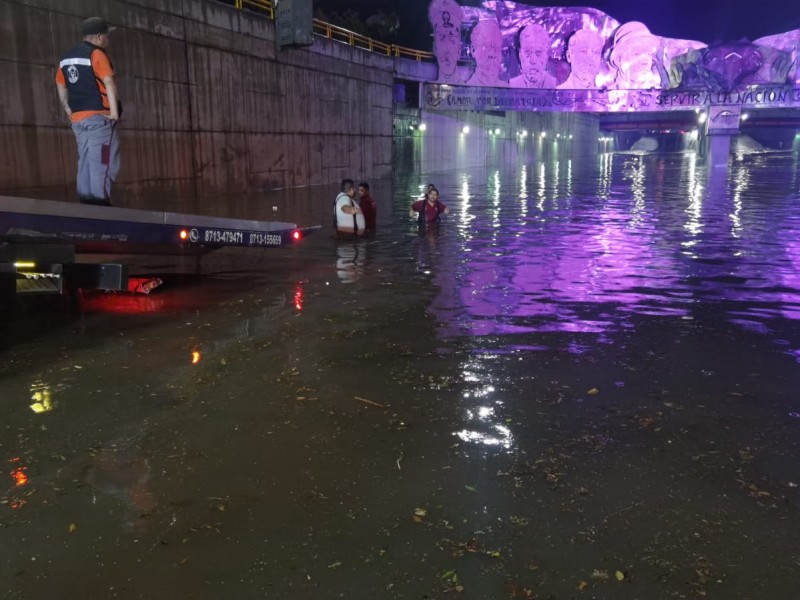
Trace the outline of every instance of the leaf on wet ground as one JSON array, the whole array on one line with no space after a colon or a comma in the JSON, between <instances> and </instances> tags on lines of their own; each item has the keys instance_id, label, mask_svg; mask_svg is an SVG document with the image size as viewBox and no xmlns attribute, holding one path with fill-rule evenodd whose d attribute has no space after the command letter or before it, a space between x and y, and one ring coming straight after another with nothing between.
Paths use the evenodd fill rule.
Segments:
<instances>
[{"instance_id":1,"label":"leaf on wet ground","mask_svg":"<svg viewBox=\"0 0 800 600\"><path fill-rule=\"evenodd\" d=\"M591 575L591 579L595 581L606 581L609 579L609 575L606 570L594 569Z\"/></svg>"},{"instance_id":2,"label":"leaf on wet ground","mask_svg":"<svg viewBox=\"0 0 800 600\"><path fill-rule=\"evenodd\" d=\"M68 528L69 533L74 533L78 529L76 524L75 523L71 523Z\"/></svg>"},{"instance_id":3,"label":"leaf on wet ground","mask_svg":"<svg viewBox=\"0 0 800 600\"><path fill-rule=\"evenodd\" d=\"M477 488L473 486L469 485L465 485L465 489L466 489L472 492L477 492Z\"/></svg>"},{"instance_id":4,"label":"leaf on wet ground","mask_svg":"<svg viewBox=\"0 0 800 600\"><path fill-rule=\"evenodd\" d=\"M577 586L578 591L582 591L588 587L588 583L586 581L580 580Z\"/></svg>"},{"instance_id":5,"label":"leaf on wet ground","mask_svg":"<svg viewBox=\"0 0 800 600\"><path fill-rule=\"evenodd\" d=\"M624 580L626 578L625 574L621 571L620 570L616 570L615 572L615 576L616 580L620 582Z\"/></svg>"},{"instance_id":6,"label":"leaf on wet ground","mask_svg":"<svg viewBox=\"0 0 800 600\"><path fill-rule=\"evenodd\" d=\"M447 591L456 591L460 592L463 591L463 586L460 585L457 573L453 570L447 570L440 575L440 578L447 587Z\"/></svg>"},{"instance_id":7,"label":"leaf on wet ground","mask_svg":"<svg viewBox=\"0 0 800 600\"><path fill-rule=\"evenodd\" d=\"M599 394L599 389L597 388L593 388L589 390L588 390L587 394L590 395L594 395Z\"/></svg>"},{"instance_id":8,"label":"leaf on wet ground","mask_svg":"<svg viewBox=\"0 0 800 600\"><path fill-rule=\"evenodd\" d=\"M526 517L512 515L509 518L510 523L515 526L519 527L523 527L528 525L529 521Z\"/></svg>"}]
</instances>

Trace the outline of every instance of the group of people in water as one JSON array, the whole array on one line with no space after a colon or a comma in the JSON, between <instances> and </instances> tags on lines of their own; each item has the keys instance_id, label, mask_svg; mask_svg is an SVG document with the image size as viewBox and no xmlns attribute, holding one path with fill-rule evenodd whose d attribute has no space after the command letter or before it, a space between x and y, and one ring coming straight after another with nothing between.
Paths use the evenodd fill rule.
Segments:
<instances>
[{"instance_id":1,"label":"group of people in water","mask_svg":"<svg viewBox=\"0 0 800 600\"><path fill-rule=\"evenodd\" d=\"M374 232L376 228L376 203L370 192L368 182L359 183L357 190L353 179L342 179L340 191L336 198L334 206L334 225L340 234L349 234L362 235L368 232Z\"/></svg>"},{"instance_id":2,"label":"group of people in water","mask_svg":"<svg viewBox=\"0 0 800 600\"><path fill-rule=\"evenodd\" d=\"M334 226L339 234L360 236L366 234L374 233L376 228L376 200L371 196L368 183L364 182L358 184L357 189L353 179L342 179L340 191L336 198L334 206ZM429 184L424 196L409 206L409 216L417 216L421 225L440 222L440 215L446 214L450 211L439 199L439 193L434 184Z\"/></svg>"}]
</instances>

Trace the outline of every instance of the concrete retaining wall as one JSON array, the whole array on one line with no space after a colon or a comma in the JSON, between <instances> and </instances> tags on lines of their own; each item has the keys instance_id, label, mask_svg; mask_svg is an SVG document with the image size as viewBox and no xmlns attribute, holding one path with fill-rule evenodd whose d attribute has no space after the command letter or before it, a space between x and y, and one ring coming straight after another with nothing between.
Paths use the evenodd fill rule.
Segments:
<instances>
[{"instance_id":1,"label":"concrete retaining wall","mask_svg":"<svg viewBox=\"0 0 800 600\"><path fill-rule=\"evenodd\" d=\"M113 33L109 52L116 69L125 114L121 124L123 165L113 201L118 205L225 213L202 200L206 197L301 186L337 183L343 176L371 180L390 175L392 157L392 102L393 60L316 37L313 48L277 50L274 23L263 16L209 0L0 0L0 192L73 199L76 158L73 136L57 100L53 78L59 56L79 39L79 23L88 16L101 15L121 27Z\"/></svg>"}]
</instances>

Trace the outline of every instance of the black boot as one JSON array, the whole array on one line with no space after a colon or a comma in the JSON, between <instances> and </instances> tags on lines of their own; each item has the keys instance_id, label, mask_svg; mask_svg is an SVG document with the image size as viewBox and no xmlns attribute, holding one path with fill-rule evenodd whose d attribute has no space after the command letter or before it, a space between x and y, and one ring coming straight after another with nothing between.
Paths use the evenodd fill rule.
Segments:
<instances>
[{"instance_id":1,"label":"black boot","mask_svg":"<svg viewBox=\"0 0 800 600\"><path fill-rule=\"evenodd\" d=\"M112 206L109 200L104 198L88 197L81 197L80 200L81 203L94 205L101 206Z\"/></svg>"}]
</instances>

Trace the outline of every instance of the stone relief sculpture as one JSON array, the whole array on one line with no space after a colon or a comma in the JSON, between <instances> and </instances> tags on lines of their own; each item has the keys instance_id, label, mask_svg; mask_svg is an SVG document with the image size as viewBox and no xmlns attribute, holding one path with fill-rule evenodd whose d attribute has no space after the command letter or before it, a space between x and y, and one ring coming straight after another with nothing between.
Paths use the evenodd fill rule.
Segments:
<instances>
[{"instance_id":1,"label":"stone relief sculpture","mask_svg":"<svg viewBox=\"0 0 800 600\"><path fill-rule=\"evenodd\" d=\"M629 22L622 25L615 31L609 56L609 64L614 68L614 77L609 87L615 89L645 89L661 86L661 76L654 70L656 58L660 47L660 38L651 34L647 27L639 22Z\"/></svg>"},{"instance_id":2,"label":"stone relief sculpture","mask_svg":"<svg viewBox=\"0 0 800 600\"><path fill-rule=\"evenodd\" d=\"M714 44L709 47L692 51L674 58L670 72L670 86L682 89L704 88L715 91L728 91L742 85L773 84L792 83L796 73L796 59L794 54L776 48L743 41Z\"/></svg>"},{"instance_id":3,"label":"stone relief sculpture","mask_svg":"<svg viewBox=\"0 0 800 600\"><path fill-rule=\"evenodd\" d=\"M789 64L787 71L787 82L791 83L800 84L800 28L783 33L764 37L753 41L758 47L781 51Z\"/></svg>"},{"instance_id":4,"label":"stone relief sculpture","mask_svg":"<svg viewBox=\"0 0 800 600\"><path fill-rule=\"evenodd\" d=\"M483 0L481 7L461 6L454 0L432 0L429 6L429 19L433 28L434 47L439 67L438 82L460 84L457 63L462 54L463 32L469 32L469 55L476 65L467 85L517 88L638 90L706 87L722 90L738 85L800 83L800 29L751 42L746 40L707 47L704 42L667 38L653 34L642 22L621 23L599 10L587 8L529 6L506 0Z\"/></svg>"},{"instance_id":5,"label":"stone relief sculpture","mask_svg":"<svg viewBox=\"0 0 800 600\"><path fill-rule=\"evenodd\" d=\"M570 35L567 41L566 60L570 67L570 76L557 87L564 89L595 89L599 87L597 79L601 72L602 62L603 41L599 33L595 30L586 28L577 31Z\"/></svg>"},{"instance_id":6,"label":"stone relief sculpture","mask_svg":"<svg viewBox=\"0 0 800 600\"><path fill-rule=\"evenodd\" d=\"M430 3L428 13L429 21L433 29L434 49L438 65L438 82L454 84L462 83L457 69L462 47L461 31L462 19L462 10L455 0L434 0Z\"/></svg>"},{"instance_id":7,"label":"stone relief sculpture","mask_svg":"<svg viewBox=\"0 0 800 600\"><path fill-rule=\"evenodd\" d=\"M478 22L472 30L470 37L470 44L471 54L475 61L475 69L467 84L472 85L491 86L498 87L507 85L500 78L500 73L502 58L502 39L500 27L496 21L487 19Z\"/></svg>"},{"instance_id":8,"label":"stone relief sculpture","mask_svg":"<svg viewBox=\"0 0 800 600\"><path fill-rule=\"evenodd\" d=\"M518 36L518 55L521 73L510 80L509 85L513 87L542 88L555 88L557 79L547 71L550 52L550 40L549 35L542 25L531 23L521 29Z\"/></svg>"}]
</instances>

